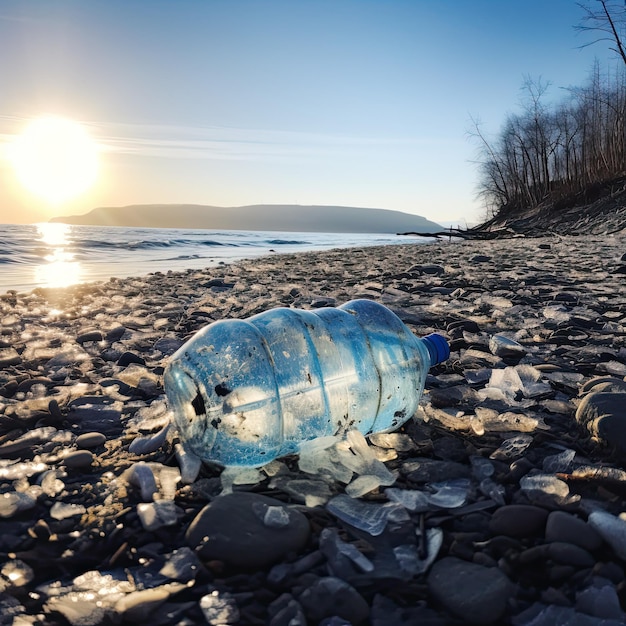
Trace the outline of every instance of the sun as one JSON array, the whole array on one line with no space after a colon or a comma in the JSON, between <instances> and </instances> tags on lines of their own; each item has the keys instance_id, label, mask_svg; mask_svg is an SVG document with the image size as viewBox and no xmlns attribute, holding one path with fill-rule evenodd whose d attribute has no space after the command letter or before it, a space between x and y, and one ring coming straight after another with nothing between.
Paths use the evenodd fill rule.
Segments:
<instances>
[{"instance_id":1,"label":"sun","mask_svg":"<svg viewBox=\"0 0 626 626\"><path fill-rule=\"evenodd\" d=\"M27 191L53 206L57 206L80 195L93 186L98 176L98 146L81 124L68 119L57 117L42 117L31 121L15 139L9 149L9 157L18 180Z\"/></svg>"}]
</instances>

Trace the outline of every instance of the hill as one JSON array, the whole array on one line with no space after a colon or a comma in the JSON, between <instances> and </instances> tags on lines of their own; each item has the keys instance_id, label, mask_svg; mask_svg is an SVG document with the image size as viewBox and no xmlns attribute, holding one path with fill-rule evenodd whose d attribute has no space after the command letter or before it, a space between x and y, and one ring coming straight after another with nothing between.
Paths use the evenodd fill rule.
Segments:
<instances>
[{"instance_id":1,"label":"hill","mask_svg":"<svg viewBox=\"0 0 626 626\"><path fill-rule=\"evenodd\" d=\"M121 207L104 207L96 208L85 214L53 218L49 221L78 225L103 225L110 226L236 230L247 230L313 232L390 233L411 230L417 231L440 230L441 226L420 216L391 210L336 206L264 205L255 205L235 207L221 207L202 205L155 204L151 205L133 205Z\"/></svg>"},{"instance_id":2,"label":"hill","mask_svg":"<svg viewBox=\"0 0 626 626\"><path fill-rule=\"evenodd\" d=\"M495 217L472 230L473 234L478 236L490 233L531 236L560 235L608 235L626 230L626 177L620 177L612 180L591 185L582 192L554 199L548 199L538 206L512 210L501 209Z\"/></svg>"}]
</instances>

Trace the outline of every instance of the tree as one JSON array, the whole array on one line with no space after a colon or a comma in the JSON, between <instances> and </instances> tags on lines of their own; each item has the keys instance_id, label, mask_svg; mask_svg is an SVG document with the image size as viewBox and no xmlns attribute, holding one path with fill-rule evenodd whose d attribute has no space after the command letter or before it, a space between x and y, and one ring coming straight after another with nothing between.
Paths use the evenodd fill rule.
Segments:
<instances>
[{"instance_id":1,"label":"tree","mask_svg":"<svg viewBox=\"0 0 626 626\"><path fill-rule=\"evenodd\" d=\"M609 48L619 55L626 65L626 51L623 36L619 33L623 30L626 23L626 5L623 0L596 0L596 5L592 8L583 4L578 4L586 14L582 19L583 24L576 27L577 30L584 32L594 31L601 33L600 37L589 43L584 45L583 47L602 41L610 41L613 45Z\"/></svg>"}]
</instances>

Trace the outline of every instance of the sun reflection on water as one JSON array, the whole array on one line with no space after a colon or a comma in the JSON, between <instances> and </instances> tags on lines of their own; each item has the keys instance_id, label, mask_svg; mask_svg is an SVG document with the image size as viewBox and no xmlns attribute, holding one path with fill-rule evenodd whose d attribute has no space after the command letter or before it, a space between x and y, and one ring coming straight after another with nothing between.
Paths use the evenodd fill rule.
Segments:
<instances>
[{"instance_id":1,"label":"sun reflection on water","mask_svg":"<svg viewBox=\"0 0 626 626\"><path fill-rule=\"evenodd\" d=\"M74 254L67 249L70 243L71 225L56 223L38 223L37 228L38 240L50 248L49 253L44 256L45 262L34 268L35 280L39 286L54 288L65 287L81 282L82 268L79 261L74 260Z\"/></svg>"}]
</instances>

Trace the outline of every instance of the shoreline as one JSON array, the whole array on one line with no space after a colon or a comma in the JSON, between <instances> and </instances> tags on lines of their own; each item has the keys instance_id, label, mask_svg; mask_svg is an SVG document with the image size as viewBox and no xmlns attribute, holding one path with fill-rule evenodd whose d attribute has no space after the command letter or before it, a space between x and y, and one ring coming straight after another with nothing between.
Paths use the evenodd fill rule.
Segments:
<instances>
[{"instance_id":1,"label":"shoreline","mask_svg":"<svg viewBox=\"0 0 626 626\"><path fill-rule=\"evenodd\" d=\"M271 255L211 267L0 295L0 584L0 613L85 625L120 619L166 624L209 621L210 610L231 616L220 623L265 623L278 626L301 614L312 624L337 614L354 624L417 623L554 623L555 615L623 621L620 599L626 586L626 534L604 532L602 525L626 511L626 475L619 474L626 447L626 428L607 441L589 390L598 376L626 386L626 234L603 236L396 244ZM451 359L431 370L420 412L392 437L372 437L369 448L394 479L355 496L357 486L321 471L307 474L294 456L237 476L206 464L191 482L173 431L164 429L169 419L162 387L162 371L170 354L208 322L231 317L245 318L277 305L310 308L338 305L356 298L372 298L391 308L418 336L440 331L451 341ZM397 512L378 535L356 527L341 516L344 502ZM436 494L442 482L458 501L413 510L407 494ZM280 507L285 515L278 530L248 512L253 505ZM209 546L194 541L194 529L212 538ZM610 615L593 613L609 597ZM99 591L100 606L87 599ZM581 602L580 595L604 600Z\"/></svg>"},{"instance_id":2,"label":"shoreline","mask_svg":"<svg viewBox=\"0 0 626 626\"><path fill-rule=\"evenodd\" d=\"M0 265L3 269L0 285L0 292L12 291L25 292L38 287L57 288L109 279L112 275L121 279L159 271L197 269L275 254L415 242L405 238L403 242L397 235L387 234L339 233L298 233L267 231L219 231L71 226L60 224L15 225L7 228L5 245L0 252Z\"/></svg>"}]
</instances>

